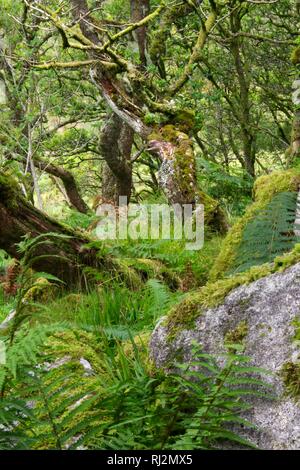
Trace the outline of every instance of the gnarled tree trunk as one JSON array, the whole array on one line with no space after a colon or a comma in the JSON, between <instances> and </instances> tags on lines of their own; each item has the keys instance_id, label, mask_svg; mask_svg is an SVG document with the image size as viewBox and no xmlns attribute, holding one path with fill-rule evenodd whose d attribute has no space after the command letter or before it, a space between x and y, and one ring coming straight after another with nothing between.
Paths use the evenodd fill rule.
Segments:
<instances>
[{"instance_id":1,"label":"gnarled tree trunk","mask_svg":"<svg viewBox=\"0 0 300 470\"><path fill-rule=\"evenodd\" d=\"M69 203L73 208L82 213L87 213L89 209L87 205L80 194L75 178L71 172L63 168L43 161L39 159L33 161L34 165L41 170L43 170L47 173L58 178L62 181Z\"/></svg>"},{"instance_id":2,"label":"gnarled tree trunk","mask_svg":"<svg viewBox=\"0 0 300 470\"><path fill-rule=\"evenodd\" d=\"M47 272L56 276L62 280L70 287L83 279L83 267L100 267L102 260L97 257L97 253L95 249L85 249L83 246L91 241L79 233L59 223L34 207L22 196L14 180L8 177L4 174L0 172L0 248L4 250L13 257L19 259L20 255L16 245L23 240L24 236L35 237L42 234L53 233L64 236L67 236L71 238L45 238L45 243L37 246L33 256L36 260L34 261L32 266L35 270Z\"/></svg>"},{"instance_id":3,"label":"gnarled tree trunk","mask_svg":"<svg viewBox=\"0 0 300 470\"><path fill-rule=\"evenodd\" d=\"M291 161L300 155L300 72L298 75L298 79L294 81L293 86L294 91L293 96L293 101L295 109L295 113L292 128L291 142L290 153ZM300 46L296 46L298 47L293 51L292 57L292 61L295 66L300 70Z\"/></svg>"}]
</instances>

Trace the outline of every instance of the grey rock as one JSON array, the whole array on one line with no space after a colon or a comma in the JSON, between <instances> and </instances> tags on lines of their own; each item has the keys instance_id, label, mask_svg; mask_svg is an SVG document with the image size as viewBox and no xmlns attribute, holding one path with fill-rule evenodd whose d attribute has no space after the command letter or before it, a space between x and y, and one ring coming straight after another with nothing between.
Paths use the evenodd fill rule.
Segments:
<instances>
[{"instance_id":1,"label":"grey rock","mask_svg":"<svg viewBox=\"0 0 300 470\"><path fill-rule=\"evenodd\" d=\"M294 399L287 396L279 373L283 365L287 362L297 362L300 357L299 342L294 341L295 328L292 324L295 319L300 318L300 262L283 272L273 274L247 285L240 286L232 291L224 300L221 306L205 310L196 320L194 329L182 330L173 341L168 338L168 332L162 318L154 330L150 343L150 355L158 367L167 367L178 350L185 361L191 359L191 342L195 341L200 344L205 352L220 354L225 353L224 338L227 332L235 330L242 321L246 321L248 326L248 332L245 342L245 354L251 357L251 364L266 369L273 373L265 379L272 384L272 393L276 395L276 400L271 400L255 397L248 400L253 408L245 413L244 417L257 426L257 430L239 430L241 435L247 438L261 449L300 449L300 406Z\"/></svg>"},{"instance_id":2,"label":"grey rock","mask_svg":"<svg viewBox=\"0 0 300 470\"><path fill-rule=\"evenodd\" d=\"M64 356L64 357L56 359L54 362L44 362L43 365L43 369L46 371L50 371L58 368L64 365L69 363L72 359L71 356Z\"/></svg>"}]
</instances>

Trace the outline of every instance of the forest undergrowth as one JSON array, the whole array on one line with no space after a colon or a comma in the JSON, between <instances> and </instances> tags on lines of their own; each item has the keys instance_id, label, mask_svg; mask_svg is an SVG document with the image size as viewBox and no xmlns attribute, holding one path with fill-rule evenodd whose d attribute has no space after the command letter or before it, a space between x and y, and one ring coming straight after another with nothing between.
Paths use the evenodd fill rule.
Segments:
<instances>
[{"instance_id":1,"label":"forest undergrowth","mask_svg":"<svg viewBox=\"0 0 300 470\"><path fill-rule=\"evenodd\" d=\"M179 279L178 288L171 290L162 280L151 278L136 288L129 287L111 274L103 273L92 288L85 291L66 292L59 279L44 273L34 273L31 268L32 259L28 255L28 242L24 241L20 247L23 254L14 283L1 289L0 306L1 322L14 310L14 316L10 322L1 324L0 336L6 347L6 364L0 367L1 396L0 401L0 448L5 449L174 449L178 448L187 449L214 448L221 439L236 441L243 447L251 445L230 428L235 423L251 426L241 416L248 407L242 396L264 393L265 384L257 379L257 385L263 391L254 390L248 375L250 369L239 344L229 348L222 367L213 355L204 354L198 345L192 363L185 364L177 358L172 366L173 372L157 370L149 357L148 343L156 322L187 294L192 286L198 287L206 282L209 269L219 250L221 238L213 235L205 243L203 250L188 256L181 246L163 240L151 245L147 242L127 243L107 247L114 255L147 259L150 257L164 263ZM2 253L1 264L8 271L17 271L12 261ZM244 384L243 389L239 389L238 384Z\"/></svg>"}]
</instances>

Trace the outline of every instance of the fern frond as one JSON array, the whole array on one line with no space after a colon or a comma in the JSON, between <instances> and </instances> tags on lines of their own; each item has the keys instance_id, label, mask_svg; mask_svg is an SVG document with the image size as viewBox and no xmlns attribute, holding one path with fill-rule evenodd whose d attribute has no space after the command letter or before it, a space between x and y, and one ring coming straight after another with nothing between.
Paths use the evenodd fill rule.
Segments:
<instances>
[{"instance_id":1,"label":"fern frond","mask_svg":"<svg viewBox=\"0 0 300 470\"><path fill-rule=\"evenodd\" d=\"M148 309L149 314L155 317L162 316L165 312L169 310L172 299L171 293L167 287L160 281L156 279L149 279L146 284L146 288L148 292L150 297L150 301Z\"/></svg>"},{"instance_id":2,"label":"fern frond","mask_svg":"<svg viewBox=\"0 0 300 470\"><path fill-rule=\"evenodd\" d=\"M18 370L27 365L33 365L36 363L49 335L65 329L63 324L53 324L51 325L38 325L29 329L29 332L27 328L20 330L16 336L14 341L11 346L7 348L6 364L6 368L12 376L16 378Z\"/></svg>"}]
</instances>

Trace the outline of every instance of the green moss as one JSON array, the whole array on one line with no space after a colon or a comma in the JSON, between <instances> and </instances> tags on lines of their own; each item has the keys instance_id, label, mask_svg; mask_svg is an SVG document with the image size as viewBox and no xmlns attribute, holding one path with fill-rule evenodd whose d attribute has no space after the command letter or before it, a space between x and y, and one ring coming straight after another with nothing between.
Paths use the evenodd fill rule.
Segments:
<instances>
[{"instance_id":1,"label":"green moss","mask_svg":"<svg viewBox=\"0 0 300 470\"><path fill-rule=\"evenodd\" d=\"M61 426L59 433L61 437L87 419L94 419L97 414L97 409L82 410L70 415L71 409L77 402L78 396L89 397L96 391L102 390L103 397L106 392L99 378L104 376L107 372L104 367L103 352L94 334L77 329L57 333L49 338L45 346L45 353L47 353L47 363L56 364L54 368L41 375L43 388L51 390L51 402L52 418L54 414L54 410L58 409L65 400L66 406L61 408L60 413L55 415L56 426ZM28 431L30 437L32 432L34 439L33 449L52 449L57 448L56 440L41 396L35 400L35 414L38 418L37 426ZM82 357L92 365L93 375L86 374L80 362ZM102 421L99 417L99 426ZM71 397L75 397L74 402ZM68 417L68 422L64 422Z\"/></svg>"},{"instance_id":2,"label":"green moss","mask_svg":"<svg viewBox=\"0 0 300 470\"><path fill-rule=\"evenodd\" d=\"M247 298L243 298L245 299L240 299L239 303L238 301L239 309L240 311L244 311L247 307L249 303L249 299Z\"/></svg>"},{"instance_id":3,"label":"green moss","mask_svg":"<svg viewBox=\"0 0 300 470\"><path fill-rule=\"evenodd\" d=\"M187 134L178 131L177 137L177 141L175 151L175 160L174 167L178 184L182 192L185 196L185 200L193 202L195 198L196 186L195 188L196 180L196 175L194 153L192 143L190 139Z\"/></svg>"},{"instance_id":4,"label":"green moss","mask_svg":"<svg viewBox=\"0 0 300 470\"><path fill-rule=\"evenodd\" d=\"M243 231L248 222L252 220L254 216L268 204L276 194L286 191L297 191L300 184L300 174L298 169L288 169L290 170L279 172L275 172L270 175L263 176L258 179L254 186L254 190L255 202L248 207L245 213L231 229L224 240L219 254L213 266L209 276L211 282L224 277L226 272L231 268L235 260L237 249L241 242Z\"/></svg>"},{"instance_id":5,"label":"green moss","mask_svg":"<svg viewBox=\"0 0 300 470\"><path fill-rule=\"evenodd\" d=\"M193 203L195 199L196 187L195 188L196 178L196 174L194 153L192 141L187 133L181 130L182 127L170 123L151 133L148 137L148 141L150 142L154 140L169 143L167 144L172 144L172 152L167 152L165 158L174 162L175 180L184 200Z\"/></svg>"},{"instance_id":6,"label":"green moss","mask_svg":"<svg viewBox=\"0 0 300 470\"><path fill-rule=\"evenodd\" d=\"M147 137L149 141L155 140L167 142L173 144L173 152L170 158L174 161L175 180L184 201L192 204L196 202L203 204L205 213L205 221L208 226L214 217L219 205L219 203L203 192L198 190L196 180L196 171L194 151L192 141L188 134L189 130L193 127L195 118L194 113L187 110L182 110L175 115L174 120L177 124L167 124L160 129L153 132Z\"/></svg>"},{"instance_id":7,"label":"green moss","mask_svg":"<svg viewBox=\"0 0 300 470\"><path fill-rule=\"evenodd\" d=\"M294 118L292 130L291 141L292 142L298 141L300 138L300 122L299 118L296 118L295 120ZM295 160L297 157L298 156L299 158L299 155L295 154L295 156L293 153Z\"/></svg>"},{"instance_id":8,"label":"green moss","mask_svg":"<svg viewBox=\"0 0 300 470\"><path fill-rule=\"evenodd\" d=\"M267 332L270 333L272 332L272 328L271 326L264 323L261 323L256 326L256 327L259 332L260 330L259 337L265 337L267 334Z\"/></svg>"},{"instance_id":9,"label":"green moss","mask_svg":"<svg viewBox=\"0 0 300 470\"><path fill-rule=\"evenodd\" d=\"M36 279L33 286L27 291L23 298L23 303L30 302L36 302L38 301L42 303L48 302L52 300L57 292L58 286L49 282L46 278L41 277L41 278Z\"/></svg>"},{"instance_id":10,"label":"green moss","mask_svg":"<svg viewBox=\"0 0 300 470\"><path fill-rule=\"evenodd\" d=\"M287 362L281 367L280 375L283 381L286 390L286 394L298 400L299 400L300 396L300 362L295 363L293 362Z\"/></svg>"},{"instance_id":11,"label":"green moss","mask_svg":"<svg viewBox=\"0 0 300 470\"><path fill-rule=\"evenodd\" d=\"M185 121L185 125L178 123L175 125L170 123L152 132L148 137L148 141L158 141L171 143L173 146L171 154L168 158L174 162L175 178L174 178L183 200L192 204L196 203L200 203L204 205L205 225L211 225L217 214L221 214L219 202L214 199L202 191L198 191L196 180L196 171L194 150L192 141L188 134L189 129L195 116L187 110L181 110L176 119Z\"/></svg>"},{"instance_id":12,"label":"green moss","mask_svg":"<svg viewBox=\"0 0 300 470\"><path fill-rule=\"evenodd\" d=\"M225 344L243 344L246 337L247 337L248 333L248 323L246 320L242 320L237 326L234 330L229 331L225 334L224 341Z\"/></svg>"},{"instance_id":13,"label":"green moss","mask_svg":"<svg viewBox=\"0 0 300 470\"><path fill-rule=\"evenodd\" d=\"M291 252L285 255L275 258L274 262L252 267L249 271L224 279L221 279L214 282L210 282L200 289L186 296L182 302L171 309L166 320L166 326L168 326L170 338L173 338L180 330L193 328L195 319L200 316L203 311L209 308L214 308L221 304L226 296L234 289L242 285L247 285L252 282L276 272L281 272L300 261L300 244L297 244Z\"/></svg>"},{"instance_id":14,"label":"green moss","mask_svg":"<svg viewBox=\"0 0 300 470\"><path fill-rule=\"evenodd\" d=\"M180 131L184 132L188 132L194 128L195 124L195 113L193 110L185 109L181 109L176 112L172 120L172 121Z\"/></svg>"}]
</instances>

